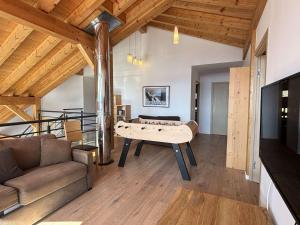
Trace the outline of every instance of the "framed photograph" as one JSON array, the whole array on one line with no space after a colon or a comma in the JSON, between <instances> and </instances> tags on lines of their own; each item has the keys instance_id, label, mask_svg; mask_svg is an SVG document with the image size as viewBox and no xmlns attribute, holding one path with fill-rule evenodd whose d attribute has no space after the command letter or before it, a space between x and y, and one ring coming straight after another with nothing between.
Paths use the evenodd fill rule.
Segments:
<instances>
[{"instance_id":1,"label":"framed photograph","mask_svg":"<svg viewBox=\"0 0 300 225\"><path fill-rule=\"evenodd\" d=\"M143 89L143 106L146 107L169 107L170 93L170 86L144 86Z\"/></svg>"}]
</instances>

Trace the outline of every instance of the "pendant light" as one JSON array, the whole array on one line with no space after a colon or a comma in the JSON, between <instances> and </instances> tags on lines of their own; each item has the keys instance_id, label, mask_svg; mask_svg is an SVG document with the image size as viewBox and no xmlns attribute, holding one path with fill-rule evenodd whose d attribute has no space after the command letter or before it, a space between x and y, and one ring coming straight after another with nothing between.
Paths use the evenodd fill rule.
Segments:
<instances>
[{"instance_id":1,"label":"pendant light","mask_svg":"<svg viewBox=\"0 0 300 225\"><path fill-rule=\"evenodd\" d=\"M140 54L139 52L140 57L138 61L138 65L143 65L142 54L142 33L140 33L140 43L139 50Z\"/></svg>"},{"instance_id":2,"label":"pendant light","mask_svg":"<svg viewBox=\"0 0 300 225\"><path fill-rule=\"evenodd\" d=\"M131 52L130 49L131 51L130 46L130 35L129 38L129 48L127 58L127 62L132 64L133 62L133 55L129 52Z\"/></svg>"},{"instance_id":3,"label":"pendant light","mask_svg":"<svg viewBox=\"0 0 300 225\"><path fill-rule=\"evenodd\" d=\"M179 38L180 40L179 35L178 28L176 25L174 28L173 39L173 43L174 45L178 45L179 43Z\"/></svg>"},{"instance_id":4,"label":"pendant light","mask_svg":"<svg viewBox=\"0 0 300 225\"><path fill-rule=\"evenodd\" d=\"M136 54L137 53L136 48L136 31L135 33L135 37L134 35L135 40L134 44L135 48L134 51L133 64L136 65L138 64L138 60Z\"/></svg>"}]
</instances>

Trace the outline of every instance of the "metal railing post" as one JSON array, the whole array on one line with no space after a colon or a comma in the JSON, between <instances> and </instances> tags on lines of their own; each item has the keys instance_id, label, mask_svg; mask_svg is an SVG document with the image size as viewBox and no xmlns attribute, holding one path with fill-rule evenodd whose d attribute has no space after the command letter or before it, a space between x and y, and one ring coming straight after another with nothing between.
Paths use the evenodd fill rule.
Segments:
<instances>
[{"instance_id":1,"label":"metal railing post","mask_svg":"<svg viewBox=\"0 0 300 225\"><path fill-rule=\"evenodd\" d=\"M49 122L48 121L47 129L47 133L50 134L51 134L51 127Z\"/></svg>"},{"instance_id":2,"label":"metal railing post","mask_svg":"<svg viewBox=\"0 0 300 225\"><path fill-rule=\"evenodd\" d=\"M81 122L81 130L82 132L84 127L83 114L83 110L81 110L81 120L80 118Z\"/></svg>"}]
</instances>

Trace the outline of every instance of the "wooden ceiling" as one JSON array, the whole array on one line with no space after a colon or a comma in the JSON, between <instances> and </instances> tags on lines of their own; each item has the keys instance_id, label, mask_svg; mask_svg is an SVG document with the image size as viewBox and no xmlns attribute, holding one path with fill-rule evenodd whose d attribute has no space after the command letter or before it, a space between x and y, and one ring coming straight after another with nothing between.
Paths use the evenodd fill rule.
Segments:
<instances>
[{"instance_id":1,"label":"wooden ceiling","mask_svg":"<svg viewBox=\"0 0 300 225\"><path fill-rule=\"evenodd\" d=\"M252 29L256 27L265 5L266 0L165 0L22 0L0 0L0 96L27 96L42 97L88 64L92 65L93 37L82 31L92 20L102 12L106 11L120 19L122 26L110 33L113 46L134 32L146 26L152 26L167 30L173 30L176 24L180 33L243 48L246 53L249 46ZM7 109L3 103L0 107L0 122L6 121L13 116L12 111ZM19 108L25 108L29 105L23 104Z\"/></svg>"}]
</instances>

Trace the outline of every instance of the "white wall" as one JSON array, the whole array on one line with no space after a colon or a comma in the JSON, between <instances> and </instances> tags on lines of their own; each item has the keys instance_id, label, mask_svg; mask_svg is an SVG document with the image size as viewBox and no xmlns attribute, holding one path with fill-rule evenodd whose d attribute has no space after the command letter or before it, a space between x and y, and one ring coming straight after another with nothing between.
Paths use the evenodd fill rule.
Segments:
<instances>
[{"instance_id":1,"label":"white wall","mask_svg":"<svg viewBox=\"0 0 300 225\"><path fill-rule=\"evenodd\" d=\"M199 116L199 132L202 133L207 134L211 134L211 123L212 101L212 84L215 82L229 82L229 68L227 71L199 74L200 88L200 95Z\"/></svg>"},{"instance_id":2,"label":"white wall","mask_svg":"<svg viewBox=\"0 0 300 225\"><path fill-rule=\"evenodd\" d=\"M267 73L266 80L268 84L300 71L300 26L299 27L300 15L299 11L300 7L300 0L294 0L284 1L280 0L268 0L268 2L258 26L257 31L257 46L268 28L269 31L268 37L267 64ZM277 225L294 225L294 221L287 208L275 187L272 185L273 189L269 196L269 211ZM261 193L260 198L262 205L266 205L266 196L265 194L268 190L270 178L268 174L263 167L261 175L261 182L260 187Z\"/></svg>"},{"instance_id":3,"label":"white wall","mask_svg":"<svg viewBox=\"0 0 300 225\"><path fill-rule=\"evenodd\" d=\"M83 76L71 76L70 78L53 90L46 95L42 98L42 104L41 106L43 110L56 110L61 111L62 109L69 108L83 108Z\"/></svg>"},{"instance_id":4,"label":"white wall","mask_svg":"<svg viewBox=\"0 0 300 225\"><path fill-rule=\"evenodd\" d=\"M140 114L159 115L178 115L184 120L190 120L191 112L191 67L194 65L211 64L216 63L238 61L242 59L242 50L238 48L180 34L180 44L176 46L172 44L172 32L149 27L147 33L143 35L142 39L143 47L143 55L145 62L143 66L139 67L127 63L126 58L128 51L128 38L119 43L113 50L114 58L114 93L122 95L123 103L132 105L132 117L136 117ZM146 108L142 107L142 87L148 85L170 85L170 108ZM132 35L131 40L134 40Z\"/></svg>"},{"instance_id":5,"label":"white wall","mask_svg":"<svg viewBox=\"0 0 300 225\"><path fill-rule=\"evenodd\" d=\"M260 205L263 207L268 208L270 214L275 223L275 225L294 225L295 221L292 216L280 194L276 188L264 166L262 166L261 170L260 191Z\"/></svg>"}]
</instances>

